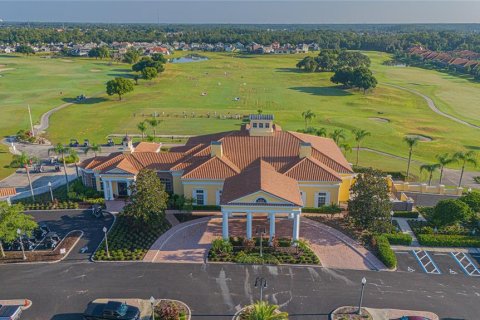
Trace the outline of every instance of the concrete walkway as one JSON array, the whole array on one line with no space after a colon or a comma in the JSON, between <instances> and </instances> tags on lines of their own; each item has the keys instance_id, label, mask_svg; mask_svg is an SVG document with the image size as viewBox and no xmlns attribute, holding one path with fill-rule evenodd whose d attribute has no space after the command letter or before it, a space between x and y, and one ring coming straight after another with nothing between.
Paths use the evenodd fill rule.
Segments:
<instances>
[{"instance_id":1,"label":"concrete walkway","mask_svg":"<svg viewBox=\"0 0 480 320\"><path fill-rule=\"evenodd\" d=\"M412 238L412 246L418 246L420 245L414 233L410 227L407 220L409 219L405 218L393 218L398 224L402 232L402 233L409 234Z\"/></svg>"}]
</instances>

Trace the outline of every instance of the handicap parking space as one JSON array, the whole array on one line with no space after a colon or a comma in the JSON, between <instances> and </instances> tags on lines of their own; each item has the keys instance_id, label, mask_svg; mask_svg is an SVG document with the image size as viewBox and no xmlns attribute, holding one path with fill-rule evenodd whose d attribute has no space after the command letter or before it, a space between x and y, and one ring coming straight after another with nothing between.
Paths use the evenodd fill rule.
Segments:
<instances>
[{"instance_id":1,"label":"handicap parking space","mask_svg":"<svg viewBox=\"0 0 480 320\"><path fill-rule=\"evenodd\" d=\"M424 272L413 254L412 251L408 250L410 251L397 251L395 252L397 259L397 270L403 272L407 272L414 273Z\"/></svg>"},{"instance_id":2,"label":"handicap parking space","mask_svg":"<svg viewBox=\"0 0 480 320\"><path fill-rule=\"evenodd\" d=\"M430 256L435 262L442 274L459 275L464 275L464 272L460 265L457 263L450 253L444 252L429 252Z\"/></svg>"},{"instance_id":3,"label":"handicap parking space","mask_svg":"<svg viewBox=\"0 0 480 320\"><path fill-rule=\"evenodd\" d=\"M462 252L451 252L451 257L455 260L462 270L466 275L471 276L480 277L480 270L475 260L470 254Z\"/></svg>"},{"instance_id":4,"label":"handicap parking space","mask_svg":"<svg viewBox=\"0 0 480 320\"><path fill-rule=\"evenodd\" d=\"M113 222L113 217L108 213L104 217L98 218L94 217L91 210L51 210L49 211L29 211L28 214L33 216L39 225L45 225L53 232L58 234L62 238L70 232L76 230L80 230L85 232L79 242L65 260L80 260L88 261L91 255L103 239L104 235L102 229L105 227L109 228ZM42 243L36 250L42 249Z\"/></svg>"}]
</instances>

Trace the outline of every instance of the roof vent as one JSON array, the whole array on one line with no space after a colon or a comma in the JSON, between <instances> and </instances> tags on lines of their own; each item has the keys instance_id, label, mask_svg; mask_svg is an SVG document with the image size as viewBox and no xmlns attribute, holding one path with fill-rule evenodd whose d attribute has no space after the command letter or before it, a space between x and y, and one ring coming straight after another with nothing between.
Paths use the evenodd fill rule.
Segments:
<instances>
[{"instance_id":1,"label":"roof vent","mask_svg":"<svg viewBox=\"0 0 480 320\"><path fill-rule=\"evenodd\" d=\"M211 144L211 157L215 157L216 156L221 158L223 155L223 151L222 142L220 141L212 141Z\"/></svg>"},{"instance_id":2,"label":"roof vent","mask_svg":"<svg viewBox=\"0 0 480 320\"><path fill-rule=\"evenodd\" d=\"M310 157L312 153L312 147L311 143L302 141L301 143L300 141L299 153L299 157L301 158Z\"/></svg>"}]
</instances>

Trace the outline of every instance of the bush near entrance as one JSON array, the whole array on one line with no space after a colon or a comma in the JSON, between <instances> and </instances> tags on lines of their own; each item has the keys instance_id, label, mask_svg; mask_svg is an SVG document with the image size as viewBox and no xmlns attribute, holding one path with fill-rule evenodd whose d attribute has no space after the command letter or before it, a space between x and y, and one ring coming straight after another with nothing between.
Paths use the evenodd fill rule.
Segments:
<instances>
[{"instance_id":1,"label":"bush near entrance","mask_svg":"<svg viewBox=\"0 0 480 320\"><path fill-rule=\"evenodd\" d=\"M391 248L388 238L384 235L376 235L372 237L371 245L375 249L377 257L390 269L394 269L397 265L397 260L394 252Z\"/></svg>"},{"instance_id":2,"label":"bush near entrance","mask_svg":"<svg viewBox=\"0 0 480 320\"><path fill-rule=\"evenodd\" d=\"M476 236L460 235L430 234L418 234L417 237L421 245L428 246L456 247L472 247L476 248L480 247L480 237Z\"/></svg>"},{"instance_id":3,"label":"bush near entrance","mask_svg":"<svg viewBox=\"0 0 480 320\"><path fill-rule=\"evenodd\" d=\"M302 212L307 213L322 213L329 214L340 213L343 211L342 210L339 206L335 205L326 205L316 208L312 208L308 207L302 208Z\"/></svg>"},{"instance_id":4,"label":"bush near entrance","mask_svg":"<svg viewBox=\"0 0 480 320\"><path fill-rule=\"evenodd\" d=\"M231 262L251 264L319 264L320 262L318 258L310 248L306 242L301 240L296 243L296 246L292 246L290 239L283 238L274 240L271 247L268 242L265 238L262 243L263 247L263 257L260 256L259 238L248 240L240 237L236 237L229 240L215 239L212 243L212 247L208 254L209 261L216 262Z\"/></svg>"},{"instance_id":5,"label":"bush near entrance","mask_svg":"<svg viewBox=\"0 0 480 320\"><path fill-rule=\"evenodd\" d=\"M390 234L384 234L388 241L391 245L411 245L412 241L412 237L408 234L400 233L392 233Z\"/></svg>"}]
</instances>

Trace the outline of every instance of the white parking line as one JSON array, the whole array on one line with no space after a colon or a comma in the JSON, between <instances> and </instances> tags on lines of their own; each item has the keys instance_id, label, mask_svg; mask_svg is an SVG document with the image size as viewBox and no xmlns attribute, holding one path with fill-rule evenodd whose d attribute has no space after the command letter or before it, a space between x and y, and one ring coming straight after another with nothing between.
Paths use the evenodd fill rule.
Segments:
<instances>
[{"instance_id":1,"label":"white parking line","mask_svg":"<svg viewBox=\"0 0 480 320\"><path fill-rule=\"evenodd\" d=\"M468 255L463 252L450 252L453 257L457 262L465 273L470 276L480 276L480 271L473 262Z\"/></svg>"},{"instance_id":2,"label":"white parking line","mask_svg":"<svg viewBox=\"0 0 480 320\"><path fill-rule=\"evenodd\" d=\"M426 251L422 250L413 250L413 253L419 263L424 271L427 273L432 274L441 274L441 272L437 265L436 265L434 261Z\"/></svg>"}]
</instances>

